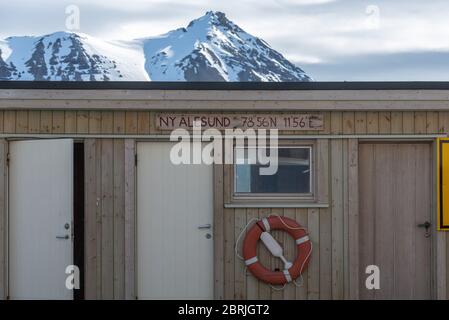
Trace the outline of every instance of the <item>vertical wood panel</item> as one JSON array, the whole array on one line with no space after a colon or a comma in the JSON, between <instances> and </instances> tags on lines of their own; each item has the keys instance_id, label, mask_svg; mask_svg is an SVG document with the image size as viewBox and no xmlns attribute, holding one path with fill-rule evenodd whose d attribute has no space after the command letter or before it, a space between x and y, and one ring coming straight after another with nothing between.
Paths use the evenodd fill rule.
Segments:
<instances>
[{"instance_id":1,"label":"vertical wood panel","mask_svg":"<svg viewBox=\"0 0 449 320\"><path fill-rule=\"evenodd\" d=\"M271 270L277 270L282 271L284 265L280 259L275 257L270 253L270 264L268 265ZM283 300L283 291L282 286L276 287L278 286L271 286L271 300ZM275 238L282 248L285 248L284 243L284 236L282 231L278 230L273 230L270 232L274 238ZM280 208L273 208L268 215L282 216L284 210Z\"/></svg>"},{"instance_id":2,"label":"vertical wood panel","mask_svg":"<svg viewBox=\"0 0 449 320\"><path fill-rule=\"evenodd\" d=\"M342 134L343 132L342 127L343 129L343 116L342 112L332 112L331 114L331 118L330 133L333 134Z\"/></svg>"},{"instance_id":3,"label":"vertical wood panel","mask_svg":"<svg viewBox=\"0 0 449 320\"><path fill-rule=\"evenodd\" d=\"M113 163L114 179L113 181L114 185L113 195L114 227L113 235L114 243L114 255L114 299L125 299L125 179L124 175L125 171L124 155L125 157L124 140L122 139L114 139Z\"/></svg>"},{"instance_id":4,"label":"vertical wood panel","mask_svg":"<svg viewBox=\"0 0 449 320\"><path fill-rule=\"evenodd\" d=\"M52 133L64 133L65 129L64 125L65 123L65 116L64 111L53 111L52 114Z\"/></svg>"},{"instance_id":5,"label":"vertical wood panel","mask_svg":"<svg viewBox=\"0 0 449 320\"><path fill-rule=\"evenodd\" d=\"M343 268L344 232L343 221L344 223L343 208L343 184L344 180L343 171L343 141L340 139L335 139L331 141L331 170L332 200L331 207L332 211L331 230L326 230L326 226L321 223L320 230L324 229L324 232L331 234L332 242L331 263L324 263L332 265L332 299L342 299L343 295L343 280L344 272ZM326 260L327 251L323 250L320 252L323 256L320 260L320 268L322 268L323 264L321 260ZM324 217L320 217L322 221ZM322 244L323 240L320 241Z\"/></svg>"},{"instance_id":6,"label":"vertical wood panel","mask_svg":"<svg viewBox=\"0 0 449 320\"><path fill-rule=\"evenodd\" d=\"M7 222L6 216L7 212L6 201L7 188L6 171L7 173L6 160L8 151L7 150L7 143L3 138L0 141L0 300L5 299L7 295L7 277L6 273L7 259L6 254L7 256L7 231L6 221Z\"/></svg>"},{"instance_id":7,"label":"vertical wood panel","mask_svg":"<svg viewBox=\"0 0 449 320\"><path fill-rule=\"evenodd\" d=\"M319 253L320 256L319 261L319 272L320 276L319 283L319 293L320 299L328 300L332 298L333 285L332 274L333 270L332 251L333 240L332 237L332 221L331 210L321 208L317 213L319 216L320 227L319 230L320 234L319 241L320 242L319 247L320 248Z\"/></svg>"},{"instance_id":8,"label":"vertical wood panel","mask_svg":"<svg viewBox=\"0 0 449 320\"><path fill-rule=\"evenodd\" d=\"M311 210L312 214L319 215L318 221L319 225L317 238L319 236L319 250L312 253L312 255L319 255L319 261L318 265L319 279L318 283L319 287L317 296L312 293L309 298L331 299L332 293L332 220L331 209L321 209L317 210ZM319 160L317 169L319 178L318 182L324 190L328 190L329 186L329 153L333 152L328 150L330 145L332 150L333 142L321 140L318 143ZM354 129L354 113L337 113L332 115L331 133L348 133ZM327 203L329 198L327 191L318 195L318 202ZM314 290L314 284L312 279L312 283L309 287L309 290ZM334 163L333 155L331 153L331 163ZM314 220L308 222L313 224ZM318 245L312 248L318 248Z\"/></svg>"},{"instance_id":9,"label":"vertical wood panel","mask_svg":"<svg viewBox=\"0 0 449 320\"><path fill-rule=\"evenodd\" d=\"M412 112L403 112L403 133L406 134L414 133L414 122L415 124L414 117L414 113Z\"/></svg>"},{"instance_id":10,"label":"vertical wood panel","mask_svg":"<svg viewBox=\"0 0 449 320\"><path fill-rule=\"evenodd\" d=\"M379 133L382 134L386 134L391 133L391 113L389 112L380 112L379 115Z\"/></svg>"},{"instance_id":11,"label":"vertical wood panel","mask_svg":"<svg viewBox=\"0 0 449 320\"><path fill-rule=\"evenodd\" d=\"M301 300L308 300L308 282L309 276L310 264L302 273L299 279L296 280L299 285L296 289L296 299ZM308 227L308 209L302 208L295 209L296 220L299 224L307 229L310 235L311 230ZM315 255L315 252L313 250L312 255Z\"/></svg>"},{"instance_id":12,"label":"vertical wood panel","mask_svg":"<svg viewBox=\"0 0 449 320\"><path fill-rule=\"evenodd\" d=\"M0 132L3 133L4 131L4 113L5 113L4 111L0 111Z\"/></svg>"},{"instance_id":13,"label":"vertical wood panel","mask_svg":"<svg viewBox=\"0 0 449 320\"><path fill-rule=\"evenodd\" d=\"M343 133L346 134L354 134L355 130L355 117L354 112L343 112Z\"/></svg>"},{"instance_id":14,"label":"vertical wood panel","mask_svg":"<svg viewBox=\"0 0 449 320\"><path fill-rule=\"evenodd\" d=\"M4 114L4 132L7 133L15 133L16 131L16 112L14 111L5 111Z\"/></svg>"},{"instance_id":15,"label":"vertical wood panel","mask_svg":"<svg viewBox=\"0 0 449 320\"><path fill-rule=\"evenodd\" d=\"M264 245L259 242L258 249L259 261L264 265L268 267L271 265L271 254ZM259 281L259 298L262 299L271 299L271 289L269 285L263 282ZM270 209L263 208L265 209L259 209L259 219L266 217L270 214Z\"/></svg>"},{"instance_id":16,"label":"vertical wood panel","mask_svg":"<svg viewBox=\"0 0 449 320\"><path fill-rule=\"evenodd\" d=\"M51 133L52 129L52 112L50 111L41 111L40 122L40 133L44 133L45 134Z\"/></svg>"},{"instance_id":17,"label":"vertical wood panel","mask_svg":"<svg viewBox=\"0 0 449 320\"><path fill-rule=\"evenodd\" d=\"M401 134L403 131L403 121L402 112L391 112L391 133L396 134Z\"/></svg>"},{"instance_id":18,"label":"vertical wood panel","mask_svg":"<svg viewBox=\"0 0 449 320\"><path fill-rule=\"evenodd\" d=\"M309 300L316 300L320 298L320 232L320 214L319 209L311 208L308 211L308 228L309 234L312 244L313 249L308 268L307 275L307 296Z\"/></svg>"},{"instance_id":19,"label":"vertical wood panel","mask_svg":"<svg viewBox=\"0 0 449 320\"><path fill-rule=\"evenodd\" d=\"M367 130L366 117L366 112L355 112L355 133L358 134L365 134Z\"/></svg>"},{"instance_id":20,"label":"vertical wood panel","mask_svg":"<svg viewBox=\"0 0 449 320\"><path fill-rule=\"evenodd\" d=\"M125 112L121 111L116 111L113 116L114 122L113 132L116 134L121 134L125 133L125 120L126 122L125 116Z\"/></svg>"},{"instance_id":21,"label":"vertical wood panel","mask_svg":"<svg viewBox=\"0 0 449 320\"><path fill-rule=\"evenodd\" d=\"M108 112L102 112L101 117L101 132L104 134L110 134L114 133L114 113L112 112L106 111Z\"/></svg>"},{"instance_id":22,"label":"vertical wood panel","mask_svg":"<svg viewBox=\"0 0 449 320\"><path fill-rule=\"evenodd\" d=\"M138 116L137 112L131 111L126 111L125 120L126 118L125 125L125 133L128 134L136 134L138 131Z\"/></svg>"},{"instance_id":23,"label":"vertical wood panel","mask_svg":"<svg viewBox=\"0 0 449 320\"><path fill-rule=\"evenodd\" d=\"M103 233L102 216L103 215L102 208L103 203L102 198L102 164L103 160L102 157L103 153L102 148L102 144L103 144L101 139L97 139L95 145L95 168L96 190L96 215L95 213L96 221L96 235L97 239L96 242L97 248L96 269L96 281L97 297L101 300L103 291L102 288L102 237Z\"/></svg>"},{"instance_id":24,"label":"vertical wood panel","mask_svg":"<svg viewBox=\"0 0 449 320\"><path fill-rule=\"evenodd\" d=\"M418 112L415 112L414 115L414 122L415 120L414 129L415 133L420 134L425 134L427 131L426 127L427 121L426 116L426 112L422 111Z\"/></svg>"},{"instance_id":25,"label":"vertical wood panel","mask_svg":"<svg viewBox=\"0 0 449 320\"><path fill-rule=\"evenodd\" d=\"M359 219L359 190L358 186L359 182L358 177L358 167L359 163L358 158L358 139L349 139L348 144L348 161L349 163L348 174L348 248L349 280L348 278L349 289L349 299L359 299Z\"/></svg>"},{"instance_id":26,"label":"vertical wood panel","mask_svg":"<svg viewBox=\"0 0 449 320\"><path fill-rule=\"evenodd\" d=\"M214 164L214 208L213 223L214 227L213 231L214 237L214 299L224 299L224 226L224 213L223 188L224 184L223 173L223 166L218 164Z\"/></svg>"},{"instance_id":27,"label":"vertical wood panel","mask_svg":"<svg viewBox=\"0 0 449 320\"><path fill-rule=\"evenodd\" d=\"M40 131L40 111L32 110L28 112L28 129L29 133L39 133Z\"/></svg>"},{"instance_id":28,"label":"vertical wood panel","mask_svg":"<svg viewBox=\"0 0 449 320\"><path fill-rule=\"evenodd\" d=\"M161 131L156 128L155 123L155 118L156 112L152 111L151 110L149 120L150 120L149 125L150 134L154 134L161 133Z\"/></svg>"},{"instance_id":29,"label":"vertical wood panel","mask_svg":"<svg viewBox=\"0 0 449 320\"><path fill-rule=\"evenodd\" d=\"M317 202L327 204L329 200L329 168L330 164L329 151L329 139L319 139L316 144L317 152L317 158L315 166L317 173L316 173L317 193Z\"/></svg>"},{"instance_id":30,"label":"vertical wood panel","mask_svg":"<svg viewBox=\"0 0 449 320\"><path fill-rule=\"evenodd\" d=\"M247 299L252 300L258 299L259 297L258 290L259 292L259 281L247 270L246 269L246 273L247 295ZM259 217L258 214L258 209L250 208L249 209L248 207L246 217L247 215L247 223L248 223L253 220L254 220L250 225L249 225L247 230L252 227L252 226ZM243 238L239 244L240 253L243 243Z\"/></svg>"},{"instance_id":31,"label":"vertical wood panel","mask_svg":"<svg viewBox=\"0 0 449 320\"><path fill-rule=\"evenodd\" d=\"M370 134L375 134L379 133L379 113L377 112L367 112L367 133Z\"/></svg>"},{"instance_id":32,"label":"vertical wood panel","mask_svg":"<svg viewBox=\"0 0 449 320\"><path fill-rule=\"evenodd\" d=\"M112 139L104 139L102 142L101 167L101 200L102 204L101 208L102 212L101 224L102 228L101 235L102 235L101 242L101 271L102 279L101 277L102 299L114 299L114 196L113 183L114 175L114 171L113 151L114 147Z\"/></svg>"},{"instance_id":33,"label":"vertical wood panel","mask_svg":"<svg viewBox=\"0 0 449 320\"><path fill-rule=\"evenodd\" d=\"M224 299L234 299L234 272L235 268L234 263L234 210L230 209L224 209L224 255L225 259L224 264L224 280L225 284L224 293Z\"/></svg>"},{"instance_id":34,"label":"vertical wood panel","mask_svg":"<svg viewBox=\"0 0 449 320\"><path fill-rule=\"evenodd\" d=\"M324 126L323 130L319 131L319 134L328 134L330 133L331 119L331 112L324 112L323 115L324 122Z\"/></svg>"},{"instance_id":35,"label":"vertical wood panel","mask_svg":"<svg viewBox=\"0 0 449 320\"><path fill-rule=\"evenodd\" d=\"M125 299L130 300L136 298L135 283L135 260L136 256L135 251L135 223L136 219L135 204L135 183L136 173L135 158L136 150L135 141L131 139L125 139L125 191Z\"/></svg>"},{"instance_id":36,"label":"vertical wood panel","mask_svg":"<svg viewBox=\"0 0 449 320\"><path fill-rule=\"evenodd\" d=\"M65 133L76 133L76 111L65 111L65 124L64 122Z\"/></svg>"},{"instance_id":37,"label":"vertical wood panel","mask_svg":"<svg viewBox=\"0 0 449 320\"><path fill-rule=\"evenodd\" d=\"M439 112L438 125L438 132L441 133L448 133L449 131L449 112L447 111L443 111L445 112Z\"/></svg>"},{"instance_id":38,"label":"vertical wood panel","mask_svg":"<svg viewBox=\"0 0 449 320\"><path fill-rule=\"evenodd\" d=\"M434 134L438 133L438 112L430 111L428 111L426 117L427 122L426 125L426 132L429 134Z\"/></svg>"},{"instance_id":39,"label":"vertical wood panel","mask_svg":"<svg viewBox=\"0 0 449 320\"><path fill-rule=\"evenodd\" d=\"M292 238L287 232L283 232L283 237L284 237L283 241L284 245L283 246L285 252L285 256L288 261L294 261L296 257L296 248L295 243ZM296 295L296 286L292 283L288 283L283 292L285 300L294 300ZM296 220L296 213L294 208L285 208L284 211L283 216L291 219ZM300 281L300 279L297 280Z\"/></svg>"},{"instance_id":40,"label":"vertical wood panel","mask_svg":"<svg viewBox=\"0 0 449 320\"><path fill-rule=\"evenodd\" d=\"M77 119L76 128L77 133L81 134L85 134L88 133L89 129L89 112L87 111L77 111L77 116L76 114Z\"/></svg>"},{"instance_id":41,"label":"vertical wood panel","mask_svg":"<svg viewBox=\"0 0 449 320\"><path fill-rule=\"evenodd\" d=\"M101 125L102 117L102 113L98 111L90 111L88 115L88 132L92 134L97 134L102 133L101 130L102 129Z\"/></svg>"},{"instance_id":42,"label":"vertical wood panel","mask_svg":"<svg viewBox=\"0 0 449 320\"><path fill-rule=\"evenodd\" d=\"M234 299L238 300L242 300L246 299L246 283L245 266L244 262L235 255L235 271L234 269L235 278L234 282L235 284L234 295ZM244 229L246 224L246 209L236 209L235 212L234 235L234 247L237 243L237 239ZM237 247L238 252L241 252L239 247ZM244 240L244 234L241 239ZM240 247L241 242L238 244Z\"/></svg>"},{"instance_id":43,"label":"vertical wood panel","mask_svg":"<svg viewBox=\"0 0 449 320\"><path fill-rule=\"evenodd\" d=\"M16 112L16 132L19 133L28 133L28 111L22 111L22 110Z\"/></svg>"},{"instance_id":44,"label":"vertical wood panel","mask_svg":"<svg viewBox=\"0 0 449 320\"><path fill-rule=\"evenodd\" d=\"M356 254L360 260L359 264L360 268L359 273L360 277L359 282L361 299L374 299L374 293L375 292L363 289L364 285L363 279L365 274L364 271L367 265L375 264L374 255L374 246L375 238L373 229L375 212L375 200L376 194L370 192L372 186L372 182L376 174L375 170L374 145L360 145L359 153L360 163L364 167L364 171L360 173L359 181L360 191L359 189L360 198L364 200L360 202L360 234L364 234L360 239L360 252Z\"/></svg>"},{"instance_id":45,"label":"vertical wood panel","mask_svg":"<svg viewBox=\"0 0 449 320\"><path fill-rule=\"evenodd\" d=\"M97 175L97 165L96 139L86 139L84 143L85 147L85 279L85 299L90 300L100 298L97 295L97 238L100 235L97 235Z\"/></svg>"},{"instance_id":46,"label":"vertical wood panel","mask_svg":"<svg viewBox=\"0 0 449 320\"><path fill-rule=\"evenodd\" d=\"M138 133L141 134L149 134L150 132L150 113L148 112L138 112Z\"/></svg>"},{"instance_id":47,"label":"vertical wood panel","mask_svg":"<svg viewBox=\"0 0 449 320\"><path fill-rule=\"evenodd\" d=\"M342 187L343 191L343 253L343 276L342 287L338 289L342 290L340 291L336 290L337 294L335 299L347 299L349 295L348 291L349 285L349 267L348 263L349 259L349 237L348 233L349 217L349 188L348 184L349 166L349 153L348 138L343 141L343 161L342 159L343 167L342 169L343 173L343 183Z\"/></svg>"}]
</instances>

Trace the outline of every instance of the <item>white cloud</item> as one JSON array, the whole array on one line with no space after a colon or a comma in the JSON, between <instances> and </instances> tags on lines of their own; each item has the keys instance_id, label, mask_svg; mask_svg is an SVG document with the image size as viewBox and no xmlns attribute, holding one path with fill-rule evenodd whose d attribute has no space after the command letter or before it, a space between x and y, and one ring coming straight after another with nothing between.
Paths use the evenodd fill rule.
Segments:
<instances>
[{"instance_id":1,"label":"white cloud","mask_svg":"<svg viewBox=\"0 0 449 320\"><path fill-rule=\"evenodd\" d=\"M283 5L317 5L329 3L338 1L336 0L275 0L279 3Z\"/></svg>"}]
</instances>

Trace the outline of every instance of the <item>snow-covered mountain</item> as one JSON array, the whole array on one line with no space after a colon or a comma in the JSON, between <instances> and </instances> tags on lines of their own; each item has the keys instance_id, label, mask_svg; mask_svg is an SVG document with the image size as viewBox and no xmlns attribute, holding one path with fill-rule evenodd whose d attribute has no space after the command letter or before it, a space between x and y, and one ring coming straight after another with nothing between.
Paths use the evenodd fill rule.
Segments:
<instances>
[{"instance_id":1,"label":"snow-covered mountain","mask_svg":"<svg viewBox=\"0 0 449 320\"><path fill-rule=\"evenodd\" d=\"M52 34L39 37L11 37L0 43L1 56L0 61L0 80L34 80L79 81L135 80L150 80L144 68L144 58L142 48L137 42L110 42L97 39L84 34L57 32Z\"/></svg>"},{"instance_id":2,"label":"snow-covered mountain","mask_svg":"<svg viewBox=\"0 0 449 320\"><path fill-rule=\"evenodd\" d=\"M223 13L210 11L203 16L189 23L187 27L174 30L160 36L126 41L104 41L82 33L59 32L37 37L10 37L0 41L0 80L39 80L72 81L183 81L311 81L304 71L291 63L262 40L247 33L228 19Z\"/></svg>"}]
</instances>

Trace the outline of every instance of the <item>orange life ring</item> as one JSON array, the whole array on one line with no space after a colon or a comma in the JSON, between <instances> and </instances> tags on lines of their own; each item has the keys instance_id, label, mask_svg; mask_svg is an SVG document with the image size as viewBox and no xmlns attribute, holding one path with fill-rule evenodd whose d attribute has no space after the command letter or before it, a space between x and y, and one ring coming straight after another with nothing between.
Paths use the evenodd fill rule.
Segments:
<instances>
[{"instance_id":1,"label":"orange life ring","mask_svg":"<svg viewBox=\"0 0 449 320\"><path fill-rule=\"evenodd\" d=\"M267 283L274 285L283 285L294 280L301 275L302 272L307 265L311 254L312 246L307 231L298 223L294 220L287 217L270 216L255 223L247 233L243 245L243 256L246 266L255 277ZM257 258L257 244L260 238L261 234L265 231L269 232L271 230L283 230L289 233L295 240L297 247L297 256L291 267L287 270L279 271L272 271L263 266Z\"/></svg>"}]
</instances>

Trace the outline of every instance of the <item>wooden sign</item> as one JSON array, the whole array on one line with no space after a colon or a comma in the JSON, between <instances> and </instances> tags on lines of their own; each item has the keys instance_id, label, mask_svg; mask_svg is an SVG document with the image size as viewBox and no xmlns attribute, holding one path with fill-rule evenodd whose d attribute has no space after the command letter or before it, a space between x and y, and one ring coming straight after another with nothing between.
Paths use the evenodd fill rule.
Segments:
<instances>
[{"instance_id":1,"label":"wooden sign","mask_svg":"<svg viewBox=\"0 0 449 320\"><path fill-rule=\"evenodd\" d=\"M449 138L439 138L438 141L438 167L437 165L438 171L437 175L438 187L438 198L437 202L438 210L438 230L442 230L449 231Z\"/></svg>"},{"instance_id":2,"label":"wooden sign","mask_svg":"<svg viewBox=\"0 0 449 320\"><path fill-rule=\"evenodd\" d=\"M211 114L187 114L165 113L156 114L156 128L160 130L173 130L178 128L191 129L195 121L200 121L202 129L214 128L219 130L224 129L232 129L236 128L247 129L268 129L291 130L323 130L324 126L323 114L311 114L307 113L301 114L221 114L217 113Z\"/></svg>"}]
</instances>

